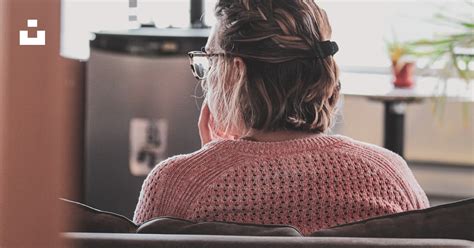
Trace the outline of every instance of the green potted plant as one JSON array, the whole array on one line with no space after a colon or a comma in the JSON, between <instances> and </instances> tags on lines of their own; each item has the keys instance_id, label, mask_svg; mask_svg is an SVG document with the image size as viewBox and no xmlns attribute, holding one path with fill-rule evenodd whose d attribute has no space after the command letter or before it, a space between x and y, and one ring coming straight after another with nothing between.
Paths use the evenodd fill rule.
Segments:
<instances>
[{"instance_id":1,"label":"green potted plant","mask_svg":"<svg viewBox=\"0 0 474 248\"><path fill-rule=\"evenodd\" d=\"M447 34L439 34L431 39L423 39L406 42L392 42L388 43L388 50L395 68L394 73L397 79L397 73L405 66L407 62L400 62L402 57L408 55L413 58L418 59L424 59L428 62L421 70L422 74L428 73L432 75L436 75L440 80L440 88L445 89L449 78L457 77L463 79L466 83L466 89L468 89L474 78L474 72L472 69L474 66L474 19L474 3L471 1L465 1L466 7L457 9L457 13L447 14L443 12L435 15L432 21L439 25L447 25L453 28L454 32ZM434 112L438 113L442 118L445 101L445 97L440 97L435 103ZM463 104L464 119L468 121L469 105L470 104ZM442 64L441 68L433 69L435 63L439 65Z\"/></svg>"}]
</instances>

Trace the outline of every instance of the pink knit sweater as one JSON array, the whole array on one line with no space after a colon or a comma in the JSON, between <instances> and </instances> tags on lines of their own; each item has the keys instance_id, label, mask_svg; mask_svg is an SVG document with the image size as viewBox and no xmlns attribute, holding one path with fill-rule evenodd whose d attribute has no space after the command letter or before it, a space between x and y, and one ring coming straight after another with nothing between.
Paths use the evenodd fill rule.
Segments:
<instances>
[{"instance_id":1,"label":"pink knit sweater","mask_svg":"<svg viewBox=\"0 0 474 248\"><path fill-rule=\"evenodd\" d=\"M377 216L428 207L429 203L425 194L402 158L386 149L364 143L342 136L319 135L310 138L279 142L257 142L241 140L224 140L211 142L198 151L191 154L175 156L157 165L144 182L133 220L139 224L158 216L171 216L196 221L222 221L263 224L285 224L297 227L305 236L317 230Z\"/></svg>"}]
</instances>

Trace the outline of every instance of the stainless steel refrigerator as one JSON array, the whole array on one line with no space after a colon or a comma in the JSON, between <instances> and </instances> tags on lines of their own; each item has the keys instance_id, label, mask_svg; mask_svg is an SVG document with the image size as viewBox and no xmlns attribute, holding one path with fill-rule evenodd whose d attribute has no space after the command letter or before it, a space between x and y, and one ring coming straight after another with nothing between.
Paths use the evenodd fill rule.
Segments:
<instances>
[{"instance_id":1,"label":"stainless steel refrigerator","mask_svg":"<svg viewBox=\"0 0 474 248\"><path fill-rule=\"evenodd\" d=\"M192 75L186 53L191 50L200 50L205 44L209 31L205 29L168 29L143 28L136 30L121 32L106 32L96 33L95 40L91 41L91 54L87 65L85 145L85 203L100 209L115 212L131 218L137 201L143 180L154 165L170 156L196 151L200 146L197 125L201 92L197 81Z\"/></svg>"}]
</instances>

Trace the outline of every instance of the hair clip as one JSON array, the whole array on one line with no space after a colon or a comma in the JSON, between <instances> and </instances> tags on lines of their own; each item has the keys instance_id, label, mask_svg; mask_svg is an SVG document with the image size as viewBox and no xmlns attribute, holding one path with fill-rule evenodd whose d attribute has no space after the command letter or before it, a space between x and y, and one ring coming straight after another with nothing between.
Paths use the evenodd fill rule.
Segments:
<instances>
[{"instance_id":1,"label":"hair clip","mask_svg":"<svg viewBox=\"0 0 474 248\"><path fill-rule=\"evenodd\" d=\"M318 42L315 47L315 51L317 59L318 58L325 58L329 56L332 56L338 52L339 48L336 42L327 40L329 41L326 41Z\"/></svg>"}]
</instances>

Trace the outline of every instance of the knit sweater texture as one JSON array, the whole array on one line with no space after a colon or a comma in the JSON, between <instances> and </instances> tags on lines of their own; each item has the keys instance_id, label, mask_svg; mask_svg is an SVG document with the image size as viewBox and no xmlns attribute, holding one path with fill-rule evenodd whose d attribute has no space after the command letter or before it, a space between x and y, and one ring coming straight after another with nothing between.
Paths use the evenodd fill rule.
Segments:
<instances>
[{"instance_id":1,"label":"knit sweater texture","mask_svg":"<svg viewBox=\"0 0 474 248\"><path fill-rule=\"evenodd\" d=\"M227 140L213 141L194 153L172 157L158 164L144 181L134 216L134 222L139 224L156 217L171 216L196 221L219 221L260 224L281 224L294 226L306 235L318 230L373 217L429 207L428 199L405 162L400 156L383 148L354 140L343 136L322 134L308 138L277 142L259 142L243 140Z\"/></svg>"}]
</instances>

